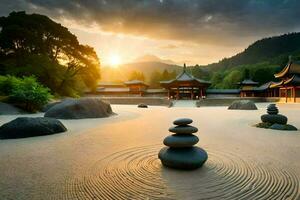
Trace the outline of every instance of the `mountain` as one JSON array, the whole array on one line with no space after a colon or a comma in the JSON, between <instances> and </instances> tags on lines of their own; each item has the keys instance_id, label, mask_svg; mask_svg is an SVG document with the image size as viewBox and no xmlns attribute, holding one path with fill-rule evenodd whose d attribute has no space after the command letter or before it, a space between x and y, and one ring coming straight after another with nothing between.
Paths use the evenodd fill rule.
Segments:
<instances>
[{"instance_id":1,"label":"mountain","mask_svg":"<svg viewBox=\"0 0 300 200\"><path fill-rule=\"evenodd\" d=\"M218 62L204 66L199 67L195 72L202 75L204 70L208 71L210 81L212 82L211 88L222 88L226 89L231 88L237 88L238 86L236 83L246 78L245 74L249 74L252 79L262 84L271 81L278 81L273 75L279 71L287 64L290 54L293 60L300 60L300 33L290 33L284 35L265 38L257 41L252 44L242 52L229 58L225 58Z\"/></svg>"},{"instance_id":2,"label":"mountain","mask_svg":"<svg viewBox=\"0 0 300 200\"><path fill-rule=\"evenodd\" d=\"M164 70L168 70L170 72L174 71L178 74L182 69L182 67L178 65L172 64L162 63L164 62L150 61L147 62L145 61L141 62L137 62L129 63L118 66L118 68L104 67L101 70L101 81L104 82L120 82L128 80L130 74L134 71L142 72L145 76L146 80L149 80L150 76L151 76L152 72L156 71L163 72Z\"/></svg>"},{"instance_id":3,"label":"mountain","mask_svg":"<svg viewBox=\"0 0 300 200\"><path fill-rule=\"evenodd\" d=\"M242 52L236 55L229 58L225 58L217 63L215 63L204 66L208 68L212 71L221 70L225 70L229 69L234 68L241 65L249 65L258 63L267 62L274 64L281 65L285 64L289 55L298 56L300 55L300 33L289 33L284 35L266 38L257 41L252 44Z\"/></svg>"},{"instance_id":4,"label":"mountain","mask_svg":"<svg viewBox=\"0 0 300 200\"><path fill-rule=\"evenodd\" d=\"M134 63L149 62L156 62L163 63L171 65L176 65L176 63L174 61L166 59L162 59L157 56L150 54L146 54L148 55L144 55L135 59L134 62Z\"/></svg>"}]
</instances>

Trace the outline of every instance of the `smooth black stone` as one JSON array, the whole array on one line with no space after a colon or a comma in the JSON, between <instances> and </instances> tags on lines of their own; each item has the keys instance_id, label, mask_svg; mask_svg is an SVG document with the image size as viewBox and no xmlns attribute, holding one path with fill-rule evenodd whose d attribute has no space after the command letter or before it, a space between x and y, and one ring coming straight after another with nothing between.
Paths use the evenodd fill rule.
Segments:
<instances>
[{"instance_id":1,"label":"smooth black stone","mask_svg":"<svg viewBox=\"0 0 300 200\"><path fill-rule=\"evenodd\" d=\"M277 109L277 108L276 104L269 104L267 108L268 109Z\"/></svg>"},{"instance_id":2,"label":"smooth black stone","mask_svg":"<svg viewBox=\"0 0 300 200\"><path fill-rule=\"evenodd\" d=\"M181 118L176 120L172 123L175 125L187 125L192 123L194 121L192 119L186 118Z\"/></svg>"},{"instance_id":3,"label":"smooth black stone","mask_svg":"<svg viewBox=\"0 0 300 200\"><path fill-rule=\"evenodd\" d=\"M181 135L175 134L166 137L163 142L164 144L165 145L169 147L180 148L187 147L191 147L199 142L199 138L197 136L193 135Z\"/></svg>"},{"instance_id":4,"label":"smooth black stone","mask_svg":"<svg viewBox=\"0 0 300 200\"><path fill-rule=\"evenodd\" d=\"M271 115L275 115L279 113L279 111L277 110L267 110L267 113Z\"/></svg>"},{"instance_id":5,"label":"smooth black stone","mask_svg":"<svg viewBox=\"0 0 300 200\"><path fill-rule=\"evenodd\" d=\"M9 122L5 124L0 127L0 138L3 139L23 138L30 137L48 135L59 133L67 131L66 127L58 120L53 118L35 117L37 118L27 117L20 117L16 119Z\"/></svg>"},{"instance_id":6,"label":"smooth black stone","mask_svg":"<svg viewBox=\"0 0 300 200\"><path fill-rule=\"evenodd\" d=\"M53 106L48 110L46 112L44 116L47 117L51 117L61 119L73 119L94 118L99 118L108 117L114 114L112 111L110 104L103 101L98 98L81 98L77 99L67 99Z\"/></svg>"},{"instance_id":7,"label":"smooth black stone","mask_svg":"<svg viewBox=\"0 0 300 200\"><path fill-rule=\"evenodd\" d=\"M202 166L206 161L208 159L208 155L206 151L201 148L197 147L179 148L173 148L165 147L160 150L158 156L164 166L171 167L169 168L182 169L189 170L198 168Z\"/></svg>"},{"instance_id":8,"label":"smooth black stone","mask_svg":"<svg viewBox=\"0 0 300 200\"><path fill-rule=\"evenodd\" d=\"M144 104L145 103L140 103L138 106L138 108L148 108L148 105Z\"/></svg>"},{"instance_id":9,"label":"smooth black stone","mask_svg":"<svg viewBox=\"0 0 300 200\"><path fill-rule=\"evenodd\" d=\"M273 114L278 114L278 111L279 113L277 106L276 108L276 104L269 104L267 108L267 113L273 115L271 114L275 115Z\"/></svg>"},{"instance_id":10,"label":"smooth black stone","mask_svg":"<svg viewBox=\"0 0 300 200\"><path fill-rule=\"evenodd\" d=\"M278 124L287 124L288 119L287 118L286 116L278 114L276 115L265 114L261 116L262 123L263 122L267 122L273 124L277 123Z\"/></svg>"},{"instance_id":11,"label":"smooth black stone","mask_svg":"<svg viewBox=\"0 0 300 200\"><path fill-rule=\"evenodd\" d=\"M271 128L269 129L280 130L292 131L296 131L298 130L295 126L287 124L283 125L285 124L274 124L268 128Z\"/></svg>"},{"instance_id":12,"label":"smooth black stone","mask_svg":"<svg viewBox=\"0 0 300 200\"><path fill-rule=\"evenodd\" d=\"M189 125L184 125L186 126L176 126L169 128L169 131L177 134L190 134L195 133L199 130L197 128Z\"/></svg>"}]
</instances>

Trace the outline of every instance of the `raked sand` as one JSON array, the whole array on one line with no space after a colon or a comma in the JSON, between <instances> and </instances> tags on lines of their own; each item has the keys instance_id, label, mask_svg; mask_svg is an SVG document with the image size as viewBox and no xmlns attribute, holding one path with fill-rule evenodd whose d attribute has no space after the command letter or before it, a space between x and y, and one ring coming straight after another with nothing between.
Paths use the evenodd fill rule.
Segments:
<instances>
[{"instance_id":1,"label":"raked sand","mask_svg":"<svg viewBox=\"0 0 300 200\"><path fill-rule=\"evenodd\" d=\"M9 140L0 140L0 199L128 199L255 199L294 199L299 200L300 160L300 131L293 132L269 130L256 128L251 125L260 121L260 115L265 113L266 104L258 104L259 110L255 111L230 111L223 107L183 108L150 107L146 109L139 109L134 106L126 106L116 105L112 108L118 115L106 119L61 120L70 131L62 134L32 138ZM172 121L181 117L188 117L194 120L193 125L199 128L198 135L200 139L198 145L205 149L209 155L208 160L202 168L192 171L184 171L172 170L161 166L157 156L158 151L163 147L162 142L165 137L170 134L167 129L172 125ZM280 112L288 117L290 123L300 128L300 104L278 104ZM0 116L0 124L10 121L17 116ZM40 113L32 116L40 116Z\"/></svg>"}]
</instances>

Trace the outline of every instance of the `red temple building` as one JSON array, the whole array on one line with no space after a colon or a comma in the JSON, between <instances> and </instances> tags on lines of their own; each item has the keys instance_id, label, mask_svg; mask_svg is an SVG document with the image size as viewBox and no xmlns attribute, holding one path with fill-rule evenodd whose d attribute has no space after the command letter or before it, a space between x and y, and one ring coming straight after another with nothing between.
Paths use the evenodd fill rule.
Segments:
<instances>
[{"instance_id":1,"label":"red temple building","mask_svg":"<svg viewBox=\"0 0 300 200\"><path fill-rule=\"evenodd\" d=\"M160 82L161 86L167 90L168 98L179 99L197 99L202 98L206 96L206 89L210 86L211 82L196 78L187 72L185 63L183 69L183 70L181 74L180 74L174 79L166 81L162 81Z\"/></svg>"},{"instance_id":2,"label":"red temple building","mask_svg":"<svg viewBox=\"0 0 300 200\"><path fill-rule=\"evenodd\" d=\"M271 88L279 88L279 96L283 101L288 102L300 102L300 62L296 62L290 61L283 69L282 71L274 75L276 78L281 79L281 81L272 85L271 84Z\"/></svg>"}]
</instances>

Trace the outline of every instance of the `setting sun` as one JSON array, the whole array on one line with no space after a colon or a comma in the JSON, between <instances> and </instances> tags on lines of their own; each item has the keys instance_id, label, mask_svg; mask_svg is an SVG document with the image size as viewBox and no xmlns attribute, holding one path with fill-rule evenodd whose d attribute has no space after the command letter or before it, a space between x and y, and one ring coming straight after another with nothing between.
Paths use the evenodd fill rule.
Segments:
<instances>
[{"instance_id":1,"label":"setting sun","mask_svg":"<svg viewBox=\"0 0 300 200\"><path fill-rule=\"evenodd\" d=\"M110 65L113 67L118 67L116 66L120 65L121 61L120 56L116 55L111 55L109 59Z\"/></svg>"}]
</instances>

